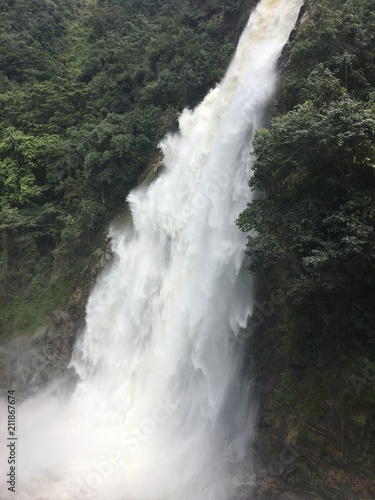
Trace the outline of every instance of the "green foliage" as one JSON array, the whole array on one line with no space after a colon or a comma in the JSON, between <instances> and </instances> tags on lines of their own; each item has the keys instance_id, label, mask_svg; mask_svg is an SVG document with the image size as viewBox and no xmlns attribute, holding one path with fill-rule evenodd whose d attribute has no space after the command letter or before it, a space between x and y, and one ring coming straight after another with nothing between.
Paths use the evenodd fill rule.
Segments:
<instances>
[{"instance_id":1,"label":"green foliage","mask_svg":"<svg viewBox=\"0 0 375 500\"><path fill-rule=\"evenodd\" d=\"M339 4L329 0L311 3L311 18L300 29L293 44L278 94L278 115L273 118L268 129L258 130L254 143L255 165L250 187L264 194L241 212L237 222L242 230L249 233L247 245L251 270L284 291L286 299L273 330L279 334L279 350L286 367L277 397L278 404L287 412L294 407L311 422L322 418L325 402L329 401L339 419L348 424L353 442L357 432L366 433L370 441L374 433L373 419L375 415L373 383L368 383L358 395L350 383L350 376L360 370L348 359L364 357L374 360L375 288L375 163L374 54L372 49L375 37L373 4L368 0L347 0ZM300 436L307 438L309 433L301 432Z\"/></svg>"},{"instance_id":2,"label":"green foliage","mask_svg":"<svg viewBox=\"0 0 375 500\"><path fill-rule=\"evenodd\" d=\"M48 157L56 146L58 140L58 136L46 136L38 137L26 135L13 127L8 127L3 133L0 138L0 188L1 192L0 207L4 208L11 207L22 207L41 198L44 190L43 182L46 175Z\"/></svg>"},{"instance_id":3,"label":"green foliage","mask_svg":"<svg viewBox=\"0 0 375 500\"><path fill-rule=\"evenodd\" d=\"M86 91L82 85L70 81L64 78L56 77L49 81L38 82L26 87L24 91L17 91L9 90L0 96L0 107L2 114L2 121L5 126L16 126L29 133L37 134L62 134L66 129L79 123L82 119L82 113L86 103Z\"/></svg>"},{"instance_id":4,"label":"green foliage","mask_svg":"<svg viewBox=\"0 0 375 500\"><path fill-rule=\"evenodd\" d=\"M299 95L303 102L273 120L269 129L259 131L254 142L254 152L257 159L254 168L254 175L250 183L253 188L264 192L266 196L249 205L237 221L243 231L256 230L256 236L248 237L248 250L252 270L256 272L274 272L283 268L290 301L307 312L306 321L315 314L328 326L334 324L338 336L345 337L357 335L361 338L372 337L375 268L373 258L375 251L374 224L375 180L374 176L375 154L375 118L372 102L360 99L360 86L348 85L320 62L314 63L322 58L322 54L306 62L304 50L312 43L315 49L322 46L326 50L326 37L330 38L335 31L331 20L351 9L354 3L348 0L342 12L332 11L325 7L325 18L318 9L319 30L314 19L308 23L294 46L287 78L295 77L301 70L297 62L303 53L305 75L310 68L306 81L300 86ZM299 276L289 273L293 264L307 270ZM359 9L354 20L359 24L364 20L363 9ZM352 39L352 51L358 53L356 42ZM337 39L331 53L339 50ZM362 25L362 34L366 41L368 37ZM293 64L297 69L292 73L290 68Z\"/></svg>"},{"instance_id":5,"label":"green foliage","mask_svg":"<svg viewBox=\"0 0 375 500\"><path fill-rule=\"evenodd\" d=\"M306 78L314 68L321 64L340 80L349 93L363 100L367 100L374 84L375 66L375 57L372 48L375 41L375 28L373 4L372 0L346 0L336 7L335 3L331 0L327 2L314 2L312 13L312 19L303 26L291 51L280 92L280 99L285 111L298 103L301 98L300 92Z\"/></svg>"},{"instance_id":6,"label":"green foliage","mask_svg":"<svg viewBox=\"0 0 375 500\"><path fill-rule=\"evenodd\" d=\"M54 59L59 50L59 45L65 33L65 26L64 17L68 15L72 3L68 0L63 0L55 3L49 0L15 0L11 2L1 1L0 6L0 70L9 80L22 83L32 80L46 80L59 70Z\"/></svg>"}]
</instances>

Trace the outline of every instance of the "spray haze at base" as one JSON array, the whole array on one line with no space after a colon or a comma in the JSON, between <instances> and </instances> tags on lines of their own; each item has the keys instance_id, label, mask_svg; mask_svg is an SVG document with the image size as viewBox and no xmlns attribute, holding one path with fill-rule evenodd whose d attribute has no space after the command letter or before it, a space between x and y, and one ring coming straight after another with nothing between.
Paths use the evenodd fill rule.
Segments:
<instances>
[{"instance_id":1,"label":"spray haze at base","mask_svg":"<svg viewBox=\"0 0 375 500\"><path fill-rule=\"evenodd\" d=\"M87 303L86 329L76 344L71 364L80 379L72 391L62 393L58 381L22 403L18 409L18 468L17 490L19 499L182 500L225 500L231 498L235 485L231 471L246 455L253 429L253 420L250 387L241 377L243 347L231 341L246 324L252 310L251 281L244 269L245 238L234 222L249 200L248 180L251 174L251 142L254 131L260 126L276 85L276 62L296 21L302 0L262 0L252 15L239 43L235 56L222 83L210 92L194 111L185 110L179 120L179 133L167 136L160 145L164 158L164 171L150 187L133 191L128 198L133 220L133 228L111 230L115 259L110 268L101 275ZM1 465L1 481L6 473Z\"/></svg>"}]
</instances>

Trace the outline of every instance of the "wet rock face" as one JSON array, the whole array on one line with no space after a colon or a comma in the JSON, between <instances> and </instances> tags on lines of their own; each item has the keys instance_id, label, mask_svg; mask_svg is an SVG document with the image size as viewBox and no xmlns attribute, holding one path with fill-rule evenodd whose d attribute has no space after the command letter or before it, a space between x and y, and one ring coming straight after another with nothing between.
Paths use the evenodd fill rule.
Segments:
<instances>
[{"instance_id":1,"label":"wet rock face","mask_svg":"<svg viewBox=\"0 0 375 500\"><path fill-rule=\"evenodd\" d=\"M27 393L32 392L56 378L66 377L70 378L74 376L68 368L76 336L83 323L63 310L53 311L55 322L52 327L41 327L32 338L18 337L13 338L0 347L0 376L1 382L0 395L4 394L9 390L15 390L19 401L24 398Z\"/></svg>"},{"instance_id":2,"label":"wet rock face","mask_svg":"<svg viewBox=\"0 0 375 500\"><path fill-rule=\"evenodd\" d=\"M347 446L342 442L345 431L339 418L335 416L330 404L326 404L323 416L315 420L307 420L296 411L281 405L277 398L277 392L280 386L285 365L282 355L278 351L278 341L265 330L254 335L251 348L255 361L255 396L259 403L257 419L257 429L253 449L254 472L256 477L253 490L247 500L308 500L312 499L329 500L370 500L375 498L375 488L371 476L358 461L358 455ZM308 438L299 437L295 430L299 421L305 422L310 432ZM316 370L316 365L305 369Z\"/></svg>"},{"instance_id":3,"label":"wet rock face","mask_svg":"<svg viewBox=\"0 0 375 500\"><path fill-rule=\"evenodd\" d=\"M109 240L107 238L102 246L96 249L93 253L89 263L77 279L77 285L71 296L67 299L66 307L50 311L45 325L27 335L18 335L6 340L0 347L0 397L9 390L15 390L19 400L51 381L58 378L64 378L68 381L74 381L75 377L74 371L68 368L77 335L84 330L85 316L85 306L90 292L100 271L111 261L112 257Z\"/></svg>"},{"instance_id":4,"label":"wet rock face","mask_svg":"<svg viewBox=\"0 0 375 500\"><path fill-rule=\"evenodd\" d=\"M288 43L285 45L279 58L278 65L280 73L281 75L289 58L291 49L293 45L298 29L302 27L311 17L311 13L304 4L301 8L299 16L297 21L296 26L292 31L290 35Z\"/></svg>"}]
</instances>

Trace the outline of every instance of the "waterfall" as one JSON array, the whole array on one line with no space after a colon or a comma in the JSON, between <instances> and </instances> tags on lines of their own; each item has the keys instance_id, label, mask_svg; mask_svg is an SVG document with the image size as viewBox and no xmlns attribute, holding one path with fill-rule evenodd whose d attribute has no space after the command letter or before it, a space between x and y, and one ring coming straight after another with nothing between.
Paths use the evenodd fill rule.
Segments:
<instances>
[{"instance_id":1,"label":"waterfall","mask_svg":"<svg viewBox=\"0 0 375 500\"><path fill-rule=\"evenodd\" d=\"M88 301L86 327L75 348L71 364L80 380L69 394L59 393L57 382L23 402L18 408L17 499L64 500L226 500L232 497L235 484L233 470L246 456L253 429L250 391L241 374L244 346L235 340L252 312L251 286L244 265L245 238L234 222L251 197L248 185L252 165L251 144L254 131L262 125L265 111L274 93L277 78L276 63L298 16L302 0L262 0L252 14L224 80L212 90L195 110L184 110L179 120L179 133L167 135L160 145L164 158L163 172L149 187L136 189L128 196L133 222L132 227L112 229L111 235L115 260L100 277ZM2 461L0 482L7 476Z\"/></svg>"}]
</instances>

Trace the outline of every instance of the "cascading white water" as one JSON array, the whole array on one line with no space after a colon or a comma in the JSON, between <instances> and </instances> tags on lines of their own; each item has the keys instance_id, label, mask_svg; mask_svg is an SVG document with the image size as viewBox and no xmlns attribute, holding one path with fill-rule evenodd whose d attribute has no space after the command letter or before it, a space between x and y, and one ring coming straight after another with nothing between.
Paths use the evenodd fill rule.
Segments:
<instances>
[{"instance_id":1,"label":"cascading white water","mask_svg":"<svg viewBox=\"0 0 375 500\"><path fill-rule=\"evenodd\" d=\"M275 89L277 59L295 23L303 0L262 0L250 18L225 79L194 111L185 110L180 117L180 133L166 137L161 145L166 169L148 189L138 189L128 196L134 227L111 232L116 260L100 278L88 302L86 330L75 348L72 364L80 379L71 395L62 397L54 385L24 402L18 409L18 499L78 500L227 500L232 494L231 463L245 457L252 429L248 398L249 389L241 380L240 371L243 346L231 341L246 324L252 305L247 273L242 271L246 238L233 223L249 200L248 178L251 172L251 141L254 130L261 125L264 111ZM0 481L5 483L5 468L2 461Z\"/></svg>"}]
</instances>

